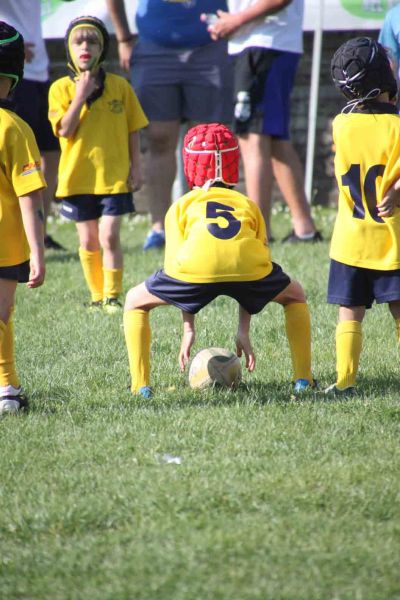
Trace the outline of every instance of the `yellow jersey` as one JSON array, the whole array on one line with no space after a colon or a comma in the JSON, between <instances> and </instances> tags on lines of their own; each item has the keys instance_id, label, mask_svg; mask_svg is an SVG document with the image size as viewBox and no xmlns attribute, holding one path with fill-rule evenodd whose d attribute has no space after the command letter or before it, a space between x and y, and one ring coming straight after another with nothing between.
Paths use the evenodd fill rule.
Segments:
<instances>
[{"instance_id":1,"label":"yellow jersey","mask_svg":"<svg viewBox=\"0 0 400 600\"><path fill-rule=\"evenodd\" d=\"M208 283L258 280L268 275L273 270L267 239L265 221L257 205L239 192L215 186L206 191L202 189L195 189L183 196L169 208L165 221L166 242L164 271L172 278L193 283Z\"/></svg>"},{"instance_id":2,"label":"yellow jersey","mask_svg":"<svg viewBox=\"0 0 400 600\"><path fill-rule=\"evenodd\" d=\"M130 164L128 135L148 125L148 121L130 84L124 78L107 72L105 78L103 94L88 107L86 102L81 109L79 126L70 139L58 135L58 126L75 95L76 85L70 77L63 77L52 84L49 91L49 117L54 133L60 138L61 154L56 195L60 197L82 194L113 194L129 192L128 179Z\"/></svg>"},{"instance_id":3,"label":"yellow jersey","mask_svg":"<svg viewBox=\"0 0 400 600\"><path fill-rule=\"evenodd\" d=\"M395 209L394 215L388 218L378 217L376 206L382 199L385 193L400 177L400 117L393 105L374 102L373 113L357 112L337 115L333 122L333 139L336 151L334 165L339 191L338 212L331 241L330 258L351 266L380 270L392 270L400 268L400 208Z\"/></svg>"},{"instance_id":4,"label":"yellow jersey","mask_svg":"<svg viewBox=\"0 0 400 600\"><path fill-rule=\"evenodd\" d=\"M30 252L24 229L19 202L19 198L46 187L46 183L41 168L41 159L34 135L30 127L10 109L0 108L0 267L19 265L29 259Z\"/></svg>"}]
</instances>

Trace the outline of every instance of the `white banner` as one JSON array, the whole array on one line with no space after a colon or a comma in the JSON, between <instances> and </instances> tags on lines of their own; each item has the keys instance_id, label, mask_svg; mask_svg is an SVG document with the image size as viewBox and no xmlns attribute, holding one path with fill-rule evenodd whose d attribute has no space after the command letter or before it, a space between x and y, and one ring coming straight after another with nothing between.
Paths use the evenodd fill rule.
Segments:
<instances>
[{"instance_id":1,"label":"white banner","mask_svg":"<svg viewBox=\"0 0 400 600\"><path fill-rule=\"evenodd\" d=\"M381 28L385 12L400 1L400 0L305 0L304 30L311 31L315 29L321 5L323 5L323 30L372 30ZM109 18L105 0L74 0L70 1L56 0L42 0L43 30L44 38L63 38L68 24L73 18L83 15L91 15L99 17L105 22L108 29L112 32L112 26ZM135 31L134 22L137 0L125 0L125 4L132 31Z\"/></svg>"},{"instance_id":2,"label":"white banner","mask_svg":"<svg viewBox=\"0 0 400 600\"><path fill-rule=\"evenodd\" d=\"M400 2L400 0L305 0L304 30L309 31L314 30L318 21L318 16L322 5L323 7L323 30L372 30L381 28L385 14L392 7Z\"/></svg>"}]
</instances>

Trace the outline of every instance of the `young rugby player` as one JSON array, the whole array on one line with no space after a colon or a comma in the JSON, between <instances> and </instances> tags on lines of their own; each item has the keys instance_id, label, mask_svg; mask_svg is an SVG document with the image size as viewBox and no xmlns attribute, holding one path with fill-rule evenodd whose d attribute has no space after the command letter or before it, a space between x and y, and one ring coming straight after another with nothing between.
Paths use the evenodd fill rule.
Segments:
<instances>
[{"instance_id":1,"label":"young rugby player","mask_svg":"<svg viewBox=\"0 0 400 600\"><path fill-rule=\"evenodd\" d=\"M142 181L140 163L139 130L149 124L129 83L122 77L104 72L102 66L109 44L109 37L103 22L94 17L78 17L70 23L65 38L70 75L53 82L49 94L49 117L56 135L60 137L61 153L57 194L62 200L61 214L76 222L80 246L79 253L84 275L91 294L89 307L115 313L121 305L118 298L122 290L123 256L120 241L120 231L122 215L134 211L131 192L140 188Z\"/></svg>"},{"instance_id":2,"label":"young rugby player","mask_svg":"<svg viewBox=\"0 0 400 600\"><path fill-rule=\"evenodd\" d=\"M331 72L334 83L349 101L333 123L333 138L336 151L335 170L339 191L339 206L330 249L331 262L328 289L328 303L339 304L339 320L336 331L337 381L324 391L330 394L349 396L355 393L355 385L362 345L362 322L366 311L374 302L387 304L396 324L397 336L400 341L400 213L398 201L400 195L395 188L400 186L400 118L396 110L397 86L386 52L380 44L366 36L348 40L334 54L331 65Z\"/></svg>"},{"instance_id":3,"label":"young rugby player","mask_svg":"<svg viewBox=\"0 0 400 600\"><path fill-rule=\"evenodd\" d=\"M27 406L27 400L23 392L16 372L12 315L14 305L17 282L26 282L29 288L35 288L43 283L45 274L44 255L43 211L41 191L46 185L41 169L41 157L32 131L28 125L13 112L11 103L7 99L10 92L22 78L24 62L24 44L22 36L12 27L4 22L0 22L0 218L0 413L11 413Z\"/></svg>"},{"instance_id":4,"label":"young rugby player","mask_svg":"<svg viewBox=\"0 0 400 600\"><path fill-rule=\"evenodd\" d=\"M124 327L132 381L132 392L147 398L151 396L150 377L150 336L149 313L154 307L170 304L181 309L183 317L183 335L179 356L179 363L182 370L188 362L195 335L194 315L220 294L234 298L239 303L239 322L236 341L238 355L245 354L247 370L254 371L255 359L249 336L251 315L260 312L268 302L273 301L283 305L285 312L286 330L292 357L296 394L314 386L311 370L311 340L309 311L302 287L283 272L280 266L272 262L267 241L265 222L258 206L242 194L232 189L238 181L239 153L237 140L231 131L222 124L199 125L189 130L184 140L184 172L191 190L170 207L165 220L166 243L164 269L156 272L142 283L129 291L125 302Z\"/></svg>"}]
</instances>

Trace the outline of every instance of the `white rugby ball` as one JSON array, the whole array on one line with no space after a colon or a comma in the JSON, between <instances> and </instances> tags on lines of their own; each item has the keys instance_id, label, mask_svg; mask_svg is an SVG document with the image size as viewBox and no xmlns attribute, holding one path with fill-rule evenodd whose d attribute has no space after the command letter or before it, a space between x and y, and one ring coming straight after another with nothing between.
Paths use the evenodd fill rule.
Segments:
<instances>
[{"instance_id":1,"label":"white rugby ball","mask_svg":"<svg viewBox=\"0 0 400 600\"><path fill-rule=\"evenodd\" d=\"M200 350L194 357L190 365L188 376L190 387L194 389L202 389L216 385L232 388L236 387L241 381L241 364L239 359L236 354L224 348L213 347Z\"/></svg>"}]
</instances>

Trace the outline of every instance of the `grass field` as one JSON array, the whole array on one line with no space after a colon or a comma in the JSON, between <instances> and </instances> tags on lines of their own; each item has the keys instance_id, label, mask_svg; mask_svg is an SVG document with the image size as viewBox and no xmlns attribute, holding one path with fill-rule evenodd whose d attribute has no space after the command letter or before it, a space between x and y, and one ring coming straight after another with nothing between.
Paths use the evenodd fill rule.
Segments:
<instances>
[{"instance_id":1,"label":"grass field","mask_svg":"<svg viewBox=\"0 0 400 600\"><path fill-rule=\"evenodd\" d=\"M19 285L16 320L18 368L31 401L31 412L0 420L0 599L233 600L384 600L400 598L400 369L393 322L385 306L374 307L366 317L359 380L360 396L348 401L325 401L321 393L299 402L290 400L290 364L281 308L272 304L253 320L252 335L258 361L255 373L244 377L244 385L237 391L192 392L177 365L181 324L179 311L168 307L152 313L154 399L137 401L128 392L129 378L121 317L87 313L81 304L88 299L78 260L75 231L70 224L54 222L50 230L70 251L47 254L47 284L33 292ZM328 262L328 241L314 246L289 246L276 242L273 247L273 259L304 284L312 311L314 371L322 389L335 380L335 343L336 308L325 303ZM237 310L232 300L221 298L198 315L196 350L214 345L232 348ZM123 224L123 241L126 259L125 290L162 265L162 252L142 253L141 246L149 223L141 216ZM315 218L328 239L335 215L331 209L318 209ZM278 211L273 219L278 240L290 229L287 212ZM165 462L164 454L181 458L181 464Z\"/></svg>"}]
</instances>

